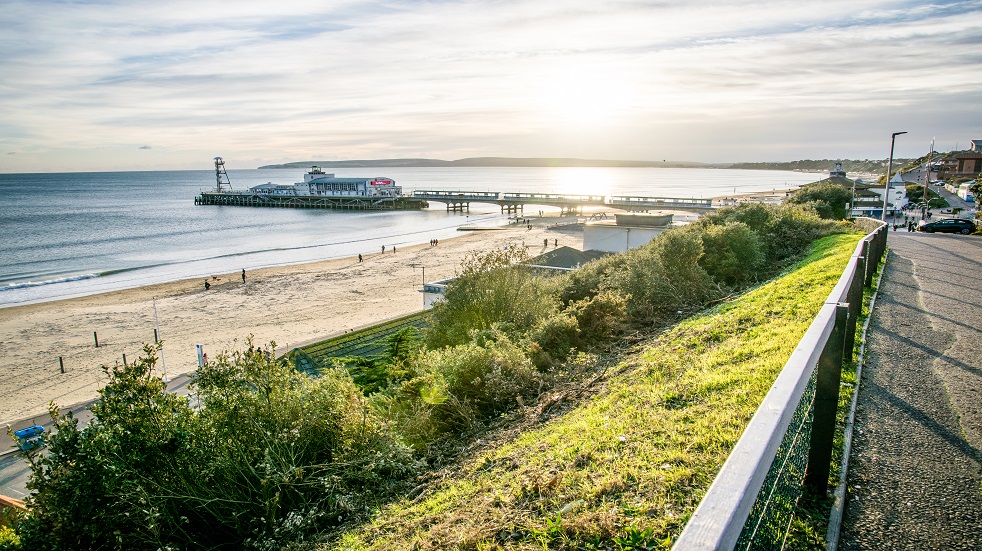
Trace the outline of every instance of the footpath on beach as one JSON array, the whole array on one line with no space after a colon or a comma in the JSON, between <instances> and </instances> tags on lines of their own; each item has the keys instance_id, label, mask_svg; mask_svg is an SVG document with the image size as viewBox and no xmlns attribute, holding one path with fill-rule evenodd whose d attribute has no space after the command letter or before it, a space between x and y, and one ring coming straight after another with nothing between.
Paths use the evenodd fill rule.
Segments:
<instances>
[{"instance_id":1,"label":"footpath on beach","mask_svg":"<svg viewBox=\"0 0 982 551\"><path fill-rule=\"evenodd\" d=\"M889 254L867 336L867 357L860 384L855 433L848 476L848 494L839 549L982 549L982 237L898 232L891 231L888 237Z\"/></svg>"}]
</instances>

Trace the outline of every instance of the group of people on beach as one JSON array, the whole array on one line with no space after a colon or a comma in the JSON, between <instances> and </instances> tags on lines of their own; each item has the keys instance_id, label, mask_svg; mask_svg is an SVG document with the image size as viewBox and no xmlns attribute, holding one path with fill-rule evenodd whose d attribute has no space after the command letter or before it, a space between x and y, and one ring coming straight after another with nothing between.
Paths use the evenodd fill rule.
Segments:
<instances>
[{"instance_id":1,"label":"group of people on beach","mask_svg":"<svg viewBox=\"0 0 982 551\"><path fill-rule=\"evenodd\" d=\"M246 273L245 269L241 269L241 279L243 284L247 283L246 282ZM206 278L204 281L204 288L206 291L210 289L211 285L209 281Z\"/></svg>"}]
</instances>

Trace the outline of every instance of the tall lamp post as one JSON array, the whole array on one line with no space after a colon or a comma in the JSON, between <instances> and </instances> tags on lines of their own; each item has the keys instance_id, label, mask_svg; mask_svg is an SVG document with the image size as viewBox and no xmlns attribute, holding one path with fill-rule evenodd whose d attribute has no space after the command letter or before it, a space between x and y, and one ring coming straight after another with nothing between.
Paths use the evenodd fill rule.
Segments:
<instances>
[{"instance_id":1,"label":"tall lamp post","mask_svg":"<svg viewBox=\"0 0 982 551\"><path fill-rule=\"evenodd\" d=\"M890 189L890 182L892 171L892 162L894 150L895 138L899 135L905 134L908 132L896 132L891 135L891 146L888 164L888 170L886 175L885 190L883 208L881 215L881 221L885 221Z\"/></svg>"},{"instance_id":2,"label":"tall lamp post","mask_svg":"<svg viewBox=\"0 0 982 551\"><path fill-rule=\"evenodd\" d=\"M931 149L928 155L926 163L924 167L925 178L922 201L924 205L922 208L922 220L926 220L929 209L928 188L930 182L931 162L933 156L934 140L932 140Z\"/></svg>"}]
</instances>

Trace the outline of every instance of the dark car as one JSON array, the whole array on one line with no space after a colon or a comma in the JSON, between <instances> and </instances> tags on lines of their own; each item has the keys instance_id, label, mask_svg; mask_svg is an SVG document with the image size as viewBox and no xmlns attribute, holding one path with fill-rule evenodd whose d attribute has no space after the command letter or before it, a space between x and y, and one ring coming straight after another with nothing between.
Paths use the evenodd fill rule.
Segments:
<instances>
[{"instance_id":1,"label":"dark car","mask_svg":"<svg viewBox=\"0 0 982 551\"><path fill-rule=\"evenodd\" d=\"M975 232L976 226L972 221L964 219L944 219L928 223L918 227L919 231L930 233L938 232L943 233L960 233L966 235Z\"/></svg>"}]
</instances>

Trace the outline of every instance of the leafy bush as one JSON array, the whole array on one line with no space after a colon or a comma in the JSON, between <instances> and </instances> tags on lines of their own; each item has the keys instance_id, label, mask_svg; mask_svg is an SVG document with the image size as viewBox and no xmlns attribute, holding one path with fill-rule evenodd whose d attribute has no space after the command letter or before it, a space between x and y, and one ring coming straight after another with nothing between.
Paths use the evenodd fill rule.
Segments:
<instances>
[{"instance_id":1,"label":"leafy bush","mask_svg":"<svg viewBox=\"0 0 982 551\"><path fill-rule=\"evenodd\" d=\"M764 246L760 237L743 222L728 222L723 225L708 225L700 227L705 254L699 260L700 265L718 282L733 286L738 286L749 283L758 278L766 262Z\"/></svg>"},{"instance_id":2,"label":"leafy bush","mask_svg":"<svg viewBox=\"0 0 982 551\"><path fill-rule=\"evenodd\" d=\"M530 335L530 339L534 345L532 359L536 366L543 368L552 366L556 361L565 361L571 349L578 347L580 343L580 327L576 318L566 313L558 313L540 321Z\"/></svg>"},{"instance_id":3,"label":"leafy bush","mask_svg":"<svg viewBox=\"0 0 982 551\"><path fill-rule=\"evenodd\" d=\"M622 295L612 290L605 290L594 296L576 301L569 306L568 310L575 318L580 331L581 339L588 345L608 339L620 333L627 321L627 304L631 297Z\"/></svg>"},{"instance_id":4,"label":"leafy bush","mask_svg":"<svg viewBox=\"0 0 982 551\"><path fill-rule=\"evenodd\" d=\"M611 290L622 296L631 296L626 309L633 322L645 324L662 320L674 315L680 310L689 310L704 303L718 295L718 289L707 273L698 263L703 254L702 240L699 234L686 228L674 228L666 231L649 244L625 253L625 264L620 270L610 270L602 285L602 290Z\"/></svg>"},{"instance_id":5,"label":"leafy bush","mask_svg":"<svg viewBox=\"0 0 982 551\"><path fill-rule=\"evenodd\" d=\"M578 269L568 274L560 291L561 302L567 305L576 301L588 298L596 294L609 274L622 270L627 262L627 257L624 253L608 256L586 263Z\"/></svg>"},{"instance_id":6,"label":"leafy bush","mask_svg":"<svg viewBox=\"0 0 982 551\"><path fill-rule=\"evenodd\" d=\"M743 222L760 238L764 248L766 270L768 274L776 273L786 260L803 252L812 241L821 236L844 230L836 222L820 218L814 208L809 205L783 205L778 207L755 203L745 203L737 206L724 208L700 218L699 224L705 227L712 225L725 225L731 222Z\"/></svg>"},{"instance_id":7,"label":"leafy bush","mask_svg":"<svg viewBox=\"0 0 982 551\"><path fill-rule=\"evenodd\" d=\"M786 200L786 204L799 205L811 205L821 218L839 220L846 218L847 214L847 206L852 198L852 192L836 182L825 180L820 182L807 185L793 192Z\"/></svg>"},{"instance_id":8,"label":"leafy bush","mask_svg":"<svg viewBox=\"0 0 982 551\"><path fill-rule=\"evenodd\" d=\"M417 446L423 446L442 435L456 431L466 430L515 407L520 400L531 399L538 393L542 378L523 350L517 346L504 334L492 329L481 339L460 345L424 351L417 358L417 376L403 383L389 396L379 396L376 403L395 424L399 433L408 442Z\"/></svg>"},{"instance_id":9,"label":"leafy bush","mask_svg":"<svg viewBox=\"0 0 982 551\"><path fill-rule=\"evenodd\" d=\"M95 418L82 430L75 419L52 412L58 429L50 439L46 456L33 456L31 515L23 522L25 548L118 548L141 549L204 547L278 548L285 541L303 541L308 536L359 514L389 492L414 467L406 448L400 445L368 407L345 373L337 371L312 380L273 359L271 348L223 354L199 370L195 383L200 409L193 409L185 399L164 393L162 380L151 375L157 359L149 346L144 357L128 366L107 369L110 379L92 410Z\"/></svg>"},{"instance_id":10,"label":"leafy bush","mask_svg":"<svg viewBox=\"0 0 982 551\"><path fill-rule=\"evenodd\" d=\"M469 341L474 332L486 330L495 324L512 335L528 331L537 321L550 315L557 311L559 304L552 286L543 278L536 276L530 268L519 263L528 259L525 248L509 248L473 255L464 261L461 274L451 282L447 289L443 300L434 305L431 317L432 325L426 336L427 344L430 348L460 345Z\"/></svg>"}]
</instances>

